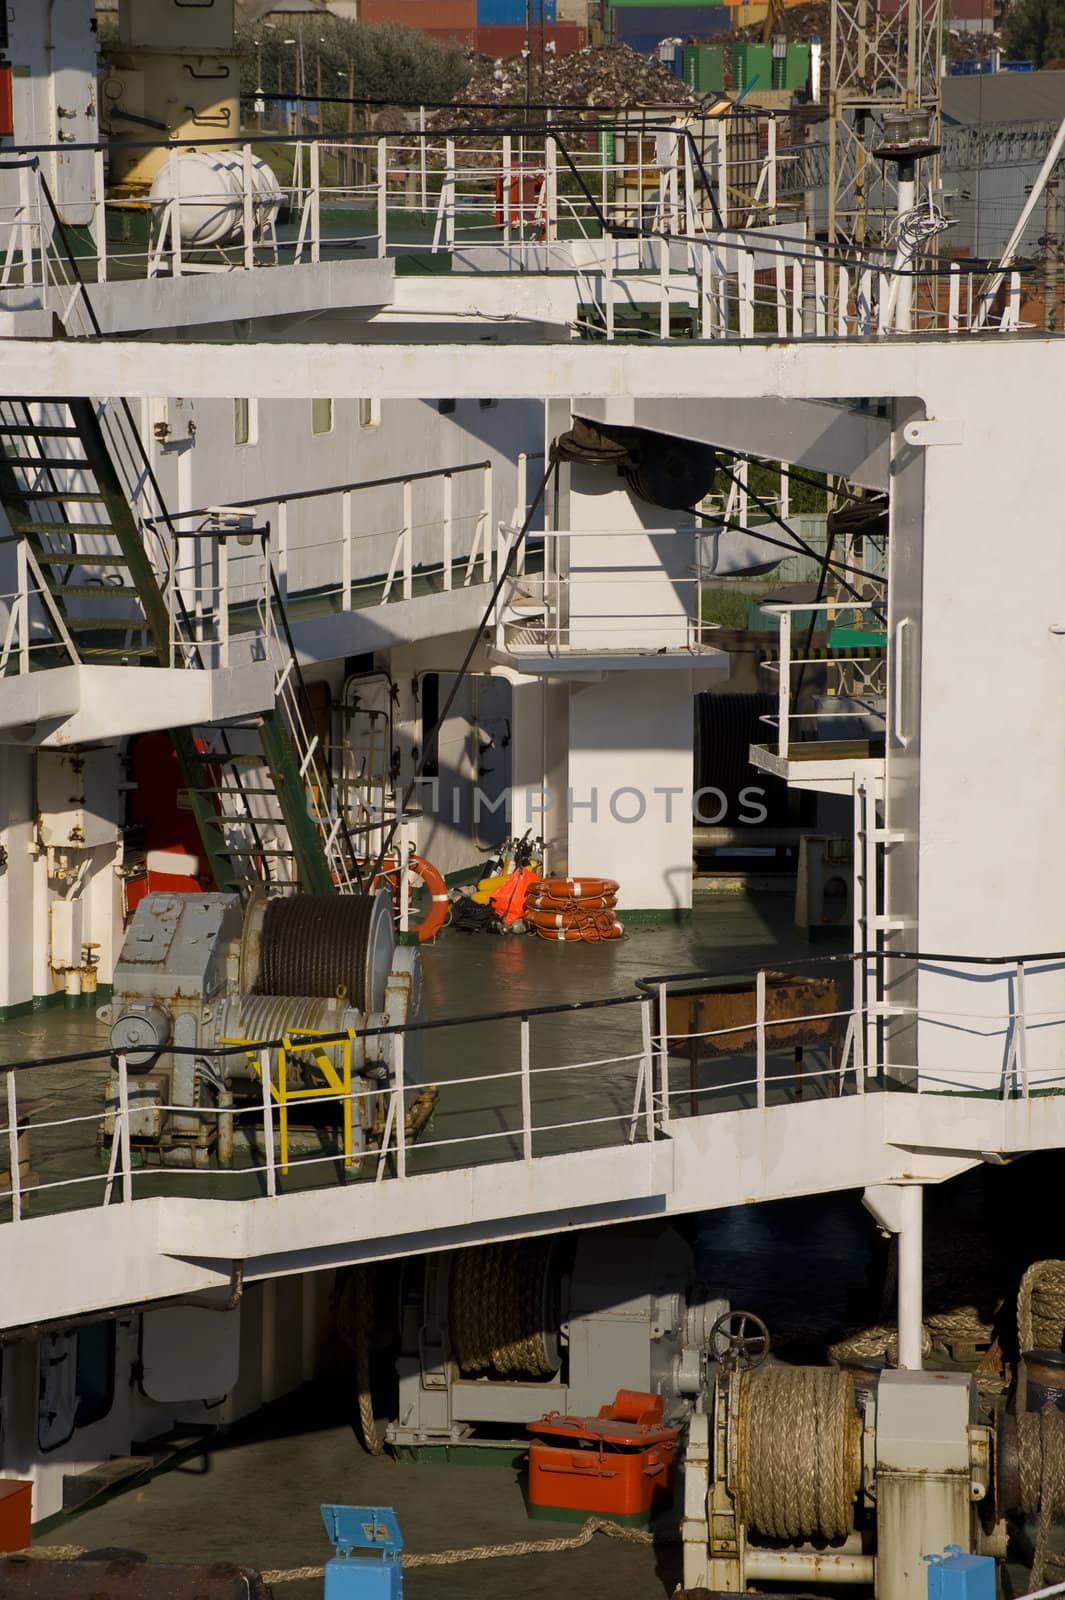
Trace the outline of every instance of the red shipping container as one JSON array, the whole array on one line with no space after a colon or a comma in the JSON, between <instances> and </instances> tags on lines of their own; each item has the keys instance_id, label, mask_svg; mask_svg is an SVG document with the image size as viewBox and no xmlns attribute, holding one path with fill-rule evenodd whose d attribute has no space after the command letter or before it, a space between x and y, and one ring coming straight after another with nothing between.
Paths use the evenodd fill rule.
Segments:
<instances>
[{"instance_id":1,"label":"red shipping container","mask_svg":"<svg viewBox=\"0 0 1065 1600\"><path fill-rule=\"evenodd\" d=\"M32 1482L23 1480L1 1480L0 1485L0 1553L10 1553L23 1550L29 1546L31 1541L31 1522Z\"/></svg>"},{"instance_id":2,"label":"red shipping container","mask_svg":"<svg viewBox=\"0 0 1065 1600\"><path fill-rule=\"evenodd\" d=\"M476 0L362 0L359 10L359 21L365 23L401 23L432 35L474 36L477 23Z\"/></svg>"},{"instance_id":3,"label":"red shipping container","mask_svg":"<svg viewBox=\"0 0 1065 1600\"><path fill-rule=\"evenodd\" d=\"M478 27L476 48L481 55L506 59L519 55L527 43L535 55L539 52L541 33L537 25L531 30L521 24L489 24ZM560 56L585 48L587 41L587 30L576 22L545 23L543 34L544 44L552 43L556 54Z\"/></svg>"}]
</instances>

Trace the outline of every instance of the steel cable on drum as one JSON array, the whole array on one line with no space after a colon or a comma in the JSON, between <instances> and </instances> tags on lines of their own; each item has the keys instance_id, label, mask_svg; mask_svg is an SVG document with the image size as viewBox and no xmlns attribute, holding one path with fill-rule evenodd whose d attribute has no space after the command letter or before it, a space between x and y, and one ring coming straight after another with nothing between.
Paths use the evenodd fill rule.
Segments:
<instances>
[{"instance_id":1,"label":"steel cable on drum","mask_svg":"<svg viewBox=\"0 0 1065 1600\"><path fill-rule=\"evenodd\" d=\"M853 1380L849 1374L828 1368L779 1366L741 1375L740 1382L736 1493L743 1523L765 1535L792 1540L820 1535L830 1539L847 1536L854 1529L854 1504L860 1481L860 1424L855 1407Z\"/></svg>"},{"instance_id":2,"label":"steel cable on drum","mask_svg":"<svg viewBox=\"0 0 1065 1600\"><path fill-rule=\"evenodd\" d=\"M259 973L255 988L259 994L333 998L342 989L354 1009L367 1010L366 979L367 950L376 899L371 895L302 894L271 899L263 919Z\"/></svg>"}]
</instances>

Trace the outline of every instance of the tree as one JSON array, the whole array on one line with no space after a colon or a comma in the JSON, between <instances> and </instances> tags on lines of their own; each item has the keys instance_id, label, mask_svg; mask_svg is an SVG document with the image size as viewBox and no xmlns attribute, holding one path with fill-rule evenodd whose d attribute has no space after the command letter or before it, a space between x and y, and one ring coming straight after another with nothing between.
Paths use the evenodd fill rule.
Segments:
<instances>
[{"instance_id":1,"label":"tree","mask_svg":"<svg viewBox=\"0 0 1065 1600\"><path fill-rule=\"evenodd\" d=\"M264 92L296 94L296 60L302 30L303 94L315 99L320 81L322 98L348 96L350 83L358 99L388 103L432 104L450 102L470 78L470 64L461 49L443 46L413 28L394 23L367 25L330 17L273 26L264 22L238 21L235 38L241 58L241 91L248 96L261 87ZM347 105L322 105L323 128L337 132L349 126ZM297 39L297 47L284 41Z\"/></svg>"},{"instance_id":2,"label":"tree","mask_svg":"<svg viewBox=\"0 0 1065 1600\"><path fill-rule=\"evenodd\" d=\"M1005 53L1012 59L1031 60L1037 69L1047 62L1065 57L1065 0L1018 0L1007 14L1004 30Z\"/></svg>"}]
</instances>

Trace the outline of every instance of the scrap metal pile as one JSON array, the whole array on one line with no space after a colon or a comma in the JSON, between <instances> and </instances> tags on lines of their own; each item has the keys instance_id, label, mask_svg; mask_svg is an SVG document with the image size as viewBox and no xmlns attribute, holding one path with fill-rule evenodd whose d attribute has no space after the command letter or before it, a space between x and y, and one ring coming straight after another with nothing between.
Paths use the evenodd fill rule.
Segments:
<instances>
[{"instance_id":1,"label":"scrap metal pile","mask_svg":"<svg viewBox=\"0 0 1065 1600\"><path fill-rule=\"evenodd\" d=\"M455 102L459 105L482 106L486 104L520 106L527 101L535 105L628 107L696 104L699 98L656 59L639 54L624 45L586 48L558 57L546 52L541 60L536 52L530 60L521 55L505 60L477 59L469 83ZM480 113L482 119L491 113Z\"/></svg>"}]
</instances>

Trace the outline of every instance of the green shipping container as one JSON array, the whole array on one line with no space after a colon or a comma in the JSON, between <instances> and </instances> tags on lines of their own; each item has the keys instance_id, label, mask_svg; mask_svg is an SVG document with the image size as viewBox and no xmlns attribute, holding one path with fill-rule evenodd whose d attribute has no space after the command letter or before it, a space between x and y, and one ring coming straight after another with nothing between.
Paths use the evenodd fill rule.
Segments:
<instances>
[{"instance_id":1,"label":"green shipping container","mask_svg":"<svg viewBox=\"0 0 1065 1600\"><path fill-rule=\"evenodd\" d=\"M700 45L685 45L683 49L683 80L688 87L698 94L719 93L724 90L724 52L722 46Z\"/></svg>"},{"instance_id":2,"label":"green shipping container","mask_svg":"<svg viewBox=\"0 0 1065 1600\"><path fill-rule=\"evenodd\" d=\"M732 88L741 93L757 80L757 87L763 91L772 88L772 49L770 45L743 44L734 46L732 53Z\"/></svg>"},{"instance_id":3,"label":"green shipping container","mask_svg":"<svg viewBox=\"0 0 1065 1600\"><path fill-rule=\"evenodd\" d=\"M801 90L807 86L810 72L810 51L808 45L801 44L788 46L785 69L784 87L789 90Z\"/></svg>"}]
</instances>

